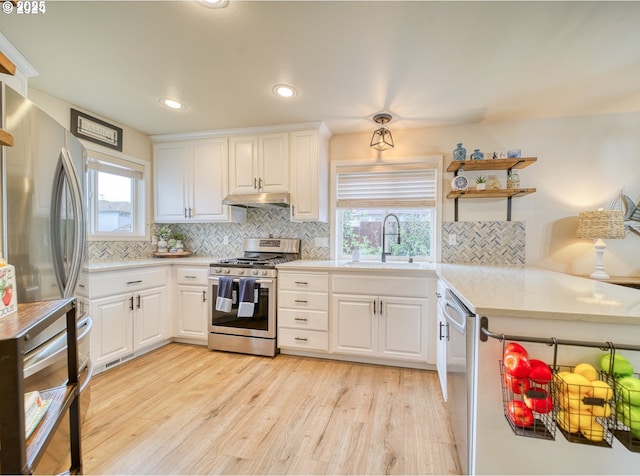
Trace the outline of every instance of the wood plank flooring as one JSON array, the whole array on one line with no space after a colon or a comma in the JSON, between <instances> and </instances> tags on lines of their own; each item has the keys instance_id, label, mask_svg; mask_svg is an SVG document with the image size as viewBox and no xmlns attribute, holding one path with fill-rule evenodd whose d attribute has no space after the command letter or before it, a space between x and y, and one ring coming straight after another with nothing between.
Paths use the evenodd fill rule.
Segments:
<instances>
[{"instance_id":1,"label":"wood plank flooring","mask_svg":"<svg viewBox=\"0 0 640 476\"><path fill-rule=\"evenodd\" d=\"M274 359L211 351L203 347L178 344L171 344L94 377L91 386L91 404L83 430L84 474L461 474L436 372L279 355Z\"/></svg>"}]
</instances>

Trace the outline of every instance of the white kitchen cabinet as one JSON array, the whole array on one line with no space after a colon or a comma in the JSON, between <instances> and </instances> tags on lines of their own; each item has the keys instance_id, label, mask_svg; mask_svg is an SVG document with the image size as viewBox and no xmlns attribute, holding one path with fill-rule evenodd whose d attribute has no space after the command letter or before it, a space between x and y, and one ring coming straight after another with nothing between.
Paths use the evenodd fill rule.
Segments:
<instances>
[{"instance_id":1,"label":"white kitchen cabinet","mask_svg":"<svg viewBox=\"0 0 640 476\"><path fill-rule=\"evenodd\" d=\"M209 267L181 267L176 270L177 293L176 300L177 304L176 325L176 332L177 340L190 343L206 344L208 331L208 308L209 304L208 275Z\"/></svg>"},{"instance_id":2,"label":"white kitchen cabinet","mask_svg":"<svg viewBox=\"0 0 640 476\"><path fill-rule=\"evenodd\" d=\"M332 328L331 351L340 354L357 355L388 359L434 363L435 357L435 349L429 342L435 317L430 309L430 300L426 297L433 284L430 279L403 277L399 276L389 277L366 275L360 276L335 274L333 278L332 311Z\"/></svg>"},{"instance_id":3,"label":"white kitchen cabinet","mask_svg":"<svg viewBox=\"0 0 640 476\"><path fill-rule=\"evenodd\" d=\"M284 349L328 352L329 348L328 329L328 307L329 303L328 294L328 273L320 272L287 272L281 271L278 275L278 347Z\"/></svg>"},{"instance_id":4,"label":"white kitchen cabinet","mask_svg":"<svg viewBox=\"0 0 640 476\"><path fill-rule=\"evenodd\" d=\"M167 268L159 267L122 271L112 271L97 273L90 273L87 280L90 312L94 325L91 334L91 357L97 371L103 370L132 356L146 352L169 340L170 334L167 310L168 305L167 286Z\"/></svg>"},{"instance_id":5,"label":"white kitchen cabinet","mask_svg":"<svg viewBox=\"0 0 640 476\"><path fill-rule=\"evenodd\" d=\"M289 192L289 152L288 147L289 137L287 132L277 132L279 133L231 137L229 148L229 181L231 194L242 194L262 192Z\"/></svg>"},{"instance_id":6,"label":"white kitchen cabinet","mask_svg":"<svg viewBox=\"0 0 640 476\"><path fill-rule=\"evenodd\" d=\"M247 211L222 205L222 200L228 193L228 147L226 138L211 138L204 140L185 141L166 143L155 143L154 148L154 188L155 222L160 223L208 222L245 221Z\"/></svg>"},{"instance_id":7,"label":"white kitchen cabinet","mask_svg":"<svg viewBox=\"0 0 640 476\"><path fill-rule=\"evenodd\" d=\"M406 360L427 361L427 356L427 307L428 300L424 298L415 298L384 296L333 294L334 352Z\"/></svg>"},{"instance_id":8,"label":"white kitchen cabinet","mask_svg":"<svg viewBox=\"0 0 640 476\"><path fill-rule=\"evenodd\" d=\"M329 189L328 168L328 141L330 134L327 127L323 126L319 129L296 131L290 133L291 215L292 221L313 221L328 222L328 193Z\"/></svg>"}]
</instances>

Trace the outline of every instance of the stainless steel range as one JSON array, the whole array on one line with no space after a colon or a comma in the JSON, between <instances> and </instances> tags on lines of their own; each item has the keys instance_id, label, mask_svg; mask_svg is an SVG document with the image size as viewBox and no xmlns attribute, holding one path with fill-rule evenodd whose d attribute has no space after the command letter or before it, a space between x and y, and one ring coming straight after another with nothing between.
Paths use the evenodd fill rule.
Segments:
<instances>
[{"instance_id":1,"label":"stainless steel range","mask_svg":"<svg viewBox=\"0 0 640 476\"><path fill-rule=\"evenodd\" d=\"M277 264L300 259L300 240L287 238L244 238L243 243L243 257L226 259L210 265L209 282L210 293L208 349L230 351L258 355L275 356L277 352L276 337L276 323Z\"/></svg>"}]
</instances>

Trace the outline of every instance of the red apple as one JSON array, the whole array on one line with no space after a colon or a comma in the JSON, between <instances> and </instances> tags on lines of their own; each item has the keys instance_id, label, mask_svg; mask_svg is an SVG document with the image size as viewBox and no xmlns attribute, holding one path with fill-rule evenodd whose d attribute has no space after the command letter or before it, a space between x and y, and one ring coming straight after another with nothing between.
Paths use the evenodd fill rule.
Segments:
<instances>
[{"instance_id":1,"label":"red apple","mask_svg":"<svg viewBox=\"0 0 640 476\"><path fill-rule=\"evenodd\" d=\"M527 357L528 357L528 353L526 349L521 345L515 342L511 342L507 344L506 345L504 349L503 356L511 352L517 352L523 354Z\"/></svg>"},{"instance_id":2,"label":"red apple","mask_svg":"<svg viewBox=\"0 0 640 476\"><path fill-rule=\"evenodd\" d=\"M541 384L548 384L552 379L552 372L550 367L544 362L537 359L529 359L529 361L531 368L529 375L529 378L536 383Z\"/></svg>"},{"instance_id":3,"label":"red apple","mask_svg":"<svg viewBox=\"0 0 640 476\"><path fill-rule=\"evenodd\" d=\"M534 421L534 417L533 413L522 401L516 400L512 400L507 403L507 414L509 419L517 426L524 427L528 427L532 425Z\"/></svg>"},{"instance_id":4,"label":"red apple","mask_svg":"<svg viewBox=\"0 0 640 476\"><path fill-rule=\"evenodd\" d=\"M524 395L524 402L527 407L535 412L543 414L548 413L553 409L553 402L551 397L545 389L537 387L531 387Z\"/></svg>"},{"instance_id":5,"label":"red apple","mask_svg":"<svg viewBox=\"0 0 640 476\"><path fill-rule=\"evenodd\" d=\"M504 372L504 377L505 385L515 394L524 394L530 388L530 384L529 379L525 378L517 378L512 376L506 372Z\"/></svg>"},{"instance_id":6,"label":"red apple","mask_svg":"<svg viewBox=\"0 0 640 476\"><path fill-rule=\"evenodd\" d=\"M505 369L511 376L519 378L528 378L531 368L528 357L524 354L516 352L510 352L504 355L503 362Z\"/></svg>"}]
</instances>

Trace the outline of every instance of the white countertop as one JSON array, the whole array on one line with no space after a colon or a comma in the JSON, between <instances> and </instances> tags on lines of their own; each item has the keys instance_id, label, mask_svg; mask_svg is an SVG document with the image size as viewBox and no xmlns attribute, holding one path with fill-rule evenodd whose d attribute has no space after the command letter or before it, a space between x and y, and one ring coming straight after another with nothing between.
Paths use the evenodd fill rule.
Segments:
<instances>
[{"instance_id":1,"label":"white countertop","mask_svg":"<svg viewBox=\"0 0 640 476\"><path fill-rule=\"evenodd\" d=\"M626 324L640 324L640 290L536 268L524 267L501 267L447 264L441 264L436 267L437 275L449 284L455 293L470 310L478 315L500 317L523 317Z\"/></svg>"},{"instance_id":2,"label":"white countertop","mask_svg":"<svg viewBox=\"0 0 640 476\"><path fill-rule=\"evenodd\" d=\"M400 273L409 275L430 276L435 277L435 265L432 263L418 262L410 263L389 261L385 263L377 262L366 262L368 261L355 262L344 260L297 260L277 265L277 270L288 271L336 271L376 273L392 273L396 274Z\"/></svg>"},{"instance_id":3,"label":"white countertop","mask_svg":"<svg viewBox=\"0 0 640 476\"><path fill-rule=\"evenodd\" d=\"M97 272L130 269L142 267L167 265L171 264L201 266L206 266L219 260L219 257L197 256L190 257L162 258L153 258L124 261L120 261L84 264L83 270L90 272Z\"/></svg>"}]
</instances>

